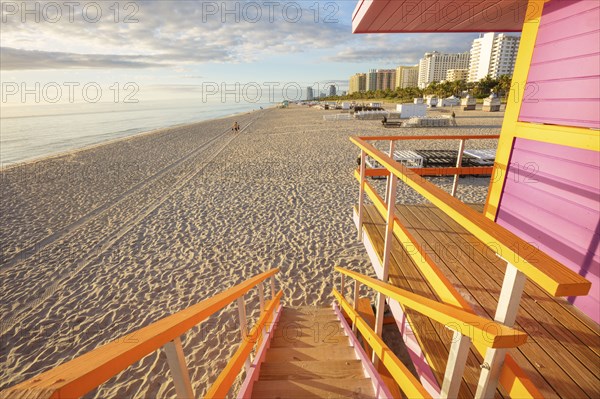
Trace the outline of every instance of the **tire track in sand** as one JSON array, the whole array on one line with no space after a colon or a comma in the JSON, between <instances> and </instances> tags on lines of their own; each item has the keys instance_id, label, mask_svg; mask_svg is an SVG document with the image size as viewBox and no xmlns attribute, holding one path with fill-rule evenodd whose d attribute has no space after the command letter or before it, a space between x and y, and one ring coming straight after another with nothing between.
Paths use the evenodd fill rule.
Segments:
<instances>
[{"instance_id":1,"label":"tire track in sand","mask_svg":"<svg viewBox=\"0 0 600 399\"><path fill-rule=\"evenodd\" d=\"M17 309L13 310L12 314L4 319L0 328L0 333L4 335L7 331L29 315L33 309L37 308L41 303L45 301L57 291L61 286L74 277L94 260L117 242L136 225L161 206L168 199L181 188L202 171L215 158L235 139L257 120L260 116L253 119L236 134L226 141L224 145L207 158L198 169L193 170L182 177L169 193L158 198L146 207L144 211L131 218L121 227L115 231L89 251L86 258L75 263L75 267L64 275L59 277L38 297L26 303Z\"/></svg>"},{"instance_id":2,"label":"tire track in sand","mask_svg":"<svg viewBox=\"0 0 600 399\"><path fill-rule=\"evenodd\" d=\"M96 217L100 217L108 211L135 193L141 190L164 175L175 167L192 158L205 149L211 144L226 135L231 130L227 128L224 132L208 140L192 151L174 162L168 165L151 176L134 185L121 194L100 206L68 225L59 229L55 232L35 243L14 254L8 261L4 260L0 266L0 269L4 270L19 265L24 262L40 253L46 247L56 241L61 239L66 235L74 231Z\"/></svg>"}]
</instances>

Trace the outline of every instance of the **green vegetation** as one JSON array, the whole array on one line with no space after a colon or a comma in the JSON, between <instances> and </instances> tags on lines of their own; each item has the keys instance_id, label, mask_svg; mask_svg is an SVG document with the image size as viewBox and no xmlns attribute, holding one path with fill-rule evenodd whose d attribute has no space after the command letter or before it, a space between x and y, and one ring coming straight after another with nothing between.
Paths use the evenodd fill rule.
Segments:
<instances>
[{"instance_id":1,"label":"green vegetation","mask_svg":"<svg viewBox=\"0 0 600 399\"><path fill-rule=\"evenodd\" d=\"M426 95L436 95L442 98L449 97L453 95L460 97L462 93L466 91L476 98L481 99L489 96L492 91L497 92L504 100L510 91L511 77L507 75L503 75L496 79L492 79L489 75L475 83L468 83L464 81L445 82L441 83L435 82L430 83L425 89L421 89L414 87L401 89L369 91L361 93L358 92L343 96L332 96L324 99L329 101L344 100L375 100L399 102L412 102L414 98Z\"/></svg>"}]
</instances>

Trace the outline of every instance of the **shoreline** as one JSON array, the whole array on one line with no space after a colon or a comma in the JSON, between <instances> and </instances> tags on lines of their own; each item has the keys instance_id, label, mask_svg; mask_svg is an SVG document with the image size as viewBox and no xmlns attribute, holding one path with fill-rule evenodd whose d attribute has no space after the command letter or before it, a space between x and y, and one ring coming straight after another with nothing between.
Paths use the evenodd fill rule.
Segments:
<instances>
[{"instance_id":1,"label":"shoreline","mask_svg":"<svg viewBox=\"0 0 600 399\"><path fill-rule=\"evenodd\" d=\"M219 117L206 119L193 122L186 122L178 124L161 127L154 129L139 132L121 137L106 139L98 142L67 150L62 150L52 153L31 158L27 158L20 161L12 162L5 165L0 162L0 173L12 170L12 169L26 166L40 162L72 155L85 151L94 149L99 147L148 135L158 134L167 130L177 129L204 123L209 123L252 113L266 111L275 107L274 105L260 109L248 111L243 111Z\"/></svg>"}]
</instances>

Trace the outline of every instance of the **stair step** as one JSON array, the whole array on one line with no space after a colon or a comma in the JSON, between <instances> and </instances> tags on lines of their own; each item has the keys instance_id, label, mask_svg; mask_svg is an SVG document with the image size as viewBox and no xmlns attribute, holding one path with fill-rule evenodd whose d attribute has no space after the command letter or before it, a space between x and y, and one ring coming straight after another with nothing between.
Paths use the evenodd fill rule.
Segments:
<instances>
[{"instance_id":1,"label":"stair step","mask_svg":"<svg viewBox=\"0 0 600 399\"><path fill-rule=\"evenodd\" d=\"M340 335L344 335L344 331L338 319L315 319L313 320L299 320L291 321L281 320L278 322L274 332L273 339L284 338L282 339L292 340L303 337L314 337L316 342L319 342L328 338ZM336 342L329 340L330 343L336 343Z\"/></svg>"},{"instance_id":2,"label":"stair step","mask_svg":"<svg viewBox=\"0 0 600 399\"><path fill-rule=\"evenodd\" d=\"M298 334L297 330L301 330L307 334L314 334L314 332L321 333L327 333L332 334L336 331L341 331L342 329L339 319L316 319L304 320L298 319L296 320L279 320L275 331L280 335L296 335Z\"/></svg>"},{"instance_id":3,"label":"stair step","mask_svg":"<svg viewBox=\"0 0 600 399\"><path fill-rule=\"evenodd\" d=\"M318 316L335 316L333 309L328 307L302 307L300 308L286 308L283 310L282 317L295 316L309 316L313 317Z\"/></svg>"},{"instance_id":4,"label":"stair step","mask_svg":"<svg viewBox=\"0 0 600 399\"><path fill-rule=\"evenodd\" d=\"M331 306L312 306L308 305L310 306L302 306L291 308L286 308L286 310L289 310L299 312L316 312L327 311L332 312L333 310Z\"/></svg>"},{"instance_id":5,"label":"stair step","mask_svg":"<svg viewBox=\"0 0 600 399\"><path fill-rule=\"evenodd\" d=\"M347 336L340 333L335 334L301 335L294 335L290 334L285 336L275 336L271 342L271 347L277 348L278 347L305 347L328 346L349 346L349 339Z\"/></svg>"},{"instance_id":6,"label":"stair step","mask_svg":"<svg viewBox=\"0 0 600 399\"><path fill-rule=\"evenodd\" d=\"M260 374L260 380L289 380L326 379L340 379L349 378L356 379L365 378L361 361L357 359L349 360L307 361L300 361L278 362L272 363L266 362L261 365Z\"/></svg>"},{"instance_id":7,"label":"stair step","mask_svg":"<svg viewBox=\"0 0 600 399\"><path fill-rule=\"evenodd\" d=\"M333 313L318 313L314 314L300 313L289 313L287 314L282 314L280 318L282 320L287 320L291 321L300 320L338 320L337 316Z\"/></svg>"},{"instance_id":8,"label":"stair step","mask_svg":"<svg viewBox=\"0 0 600 399\"><path fill-rule=\"evenodd\" d=\"M265 381L256 381L253 388L252 398L269 399L293 399L324 398L329 399L346 398L361 399L374 398L373 389L370 379L364 378L359 379L330 379L308 380L287 380Z\"/></svg>"},{"instance_id":9,"label":"stair step","mask_svg":"<svg viewBox=\"0 0 600 399\"><path fill-rule=\"evenodd\" d=\"M324 350L321 347L275 348L270 347L266 354L265 362L273 363L277 362L300 361L320 361L334 359L356 359L356 354L353 348L349 346L340 346L336 345Z\"/></svg>"}]
</instances>

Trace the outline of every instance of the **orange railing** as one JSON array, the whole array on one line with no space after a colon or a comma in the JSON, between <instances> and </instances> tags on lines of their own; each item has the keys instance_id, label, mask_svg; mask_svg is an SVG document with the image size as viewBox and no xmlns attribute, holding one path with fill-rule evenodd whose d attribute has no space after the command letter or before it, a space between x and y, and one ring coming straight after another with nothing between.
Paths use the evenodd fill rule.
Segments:
<instances>
[{"instance_id":1,"label":"orange railing","mask_svg":"<svg viewBox=\"0 0 600 399\"><path fill-rule=\"evenodd\" d=\"M507 267L495 316L495 320L511 328L514 324L526 278L530 279L553 296L569 296L586 295L592 286L590 282L546 254L447 193L421 176L429 173L410 169L393 159L393 143L390 147L390 156L367 142L374 140L385 140L391 143L400 140L450 139L460 140L459 163L465 140L498 137L482 136L424 136L394 137L382 136L378 137L352 137L351 141L361 149L361 164L355 175L360 183L359 203L356 216L359 238L363 239L364 194L372 201L375 208L386 222L385 241L383 253L380 259L384 281L388 280L388 272L393 236L397 237L441 300L473 312L472 308L453 286L433 260L401 222L394 210L398 180L405 183L464 228L496 254L507 261ZM479 397L493 396L498 380L511 394L534 398L540 394L504 349L495 349L487 351L484 347L475 343L477 349L484 358L484 363L490 366L482 374L477 393ZM385 171L388 177L385 199L380 196L366 178L374 173L381 174L381 170L374 172L368 169L365 161L367 156L375 160ZM378 310L383 301L379 299L376 330L383 321L383 313ZM454 173L465 173L457 168Z\"/></svg>"},{"instance_id":2,"label":"orange railing","mask_svg":"<svg viewBox=\"0 0 600 399\"><path fill-rule=\"evenodd\" d=\"M493 172L493 166L475 166L461 167L467 140L473 140L498 139L500 135L448 135L444 136L438 135L431 135L429 136L372 136L364 137L361 139L372 141L389 141L389 155L391 158L395 148L395 142L400 141L447 140L459 140L456 166L452 167L429 167L425 168L421 167L412 167L411 170L415 173L422 176L443 176L454 175L454 180L450 195L455 196L457 191L460 175L491 175ZM367 169L367 176L373 177L378 176L389 176L390 172L384 168Z\"/></svg>"},{"instance_id":3,"label":"orange railing","mask_svg":"<svg viewBox=\"0 0 600 399\"><path fill-rule=\"evenodd\" d=\"M211 388L207 391L206 398L220 398L225 397L244 364L249 364L249 354L256 343L265 338L266 327L272 320L274 313L279 307L282 292L275 293L274 275L280 270L276 268L258 275L217 295L138 330L6 390L0 393L1 398L72 398L81 397L154 351L164 347L178 397L183 398L195 397L190 381L181 343L181 336L212 315L234 302L238 302L242 340L239 348ZM244 295L258 286L261 312L260 318L249 334L247 329L246 310ZM265 302L264 293L264 282L270 278L271 300Z\"/></svg>"},{"instance_id":4,"label":"orange railing","mask_svg":"<svg viewBox=\"0 0 600 399\"><path fill-rule=\"evenodd\" d=\"M503 227L488 219L467 205L456 199L440 188L429 182L410 169L397 162L390 157L367 142L373 140L405 140L405 137L393 138L385 137L352 137L351 141L361 149L361 153L370 156L386 169L388 173L404 182L445 213L501 257L507 260L542 288L552 295L557 296L570 296L587 295L591 287L590 282L553 258L541 251ZM447 136L448 139L471 139L475 137L489 138L489 136ZM440 138L445 136L424 136L420 139ZM376 196L370 195L371 200L379 202ZM363 168L364 162L358 175L360 181ZM366 182L363 178L360 182L362 188ZM418 137L408 136L413 140Z\"/></svg>"},{"instance_id":5,"label":"orange railing","mask_svg":"<svg viewBox=\"0 0 600 399\"><path fill-rule=\"evenodd\" d=\"M527 337L525 333L518 331L451 305L433 300L399 288L376 279L336 266L334 270L342 275L340 291L333 289L334 296L353 324L353 332L359 331L363 337L363 341L373 349L373 361L377 357L407 397L414 398L424 398L431 397L422 385L402 363L381 339L381 333L373 330L357 311L357 305L361 283L378 293L396 301L406 309L411 309L451 329L454 333L456 341L461 343L461 351L467 354L472 342L487 348L513 348L525 343ZM458 395L463 372L467 358L457 351L448 361L443 384L440 394L440 398L452 398ZM353 307L345 298L345 276L354 279L354 303Z\"/></svg>"}]
</instances>

